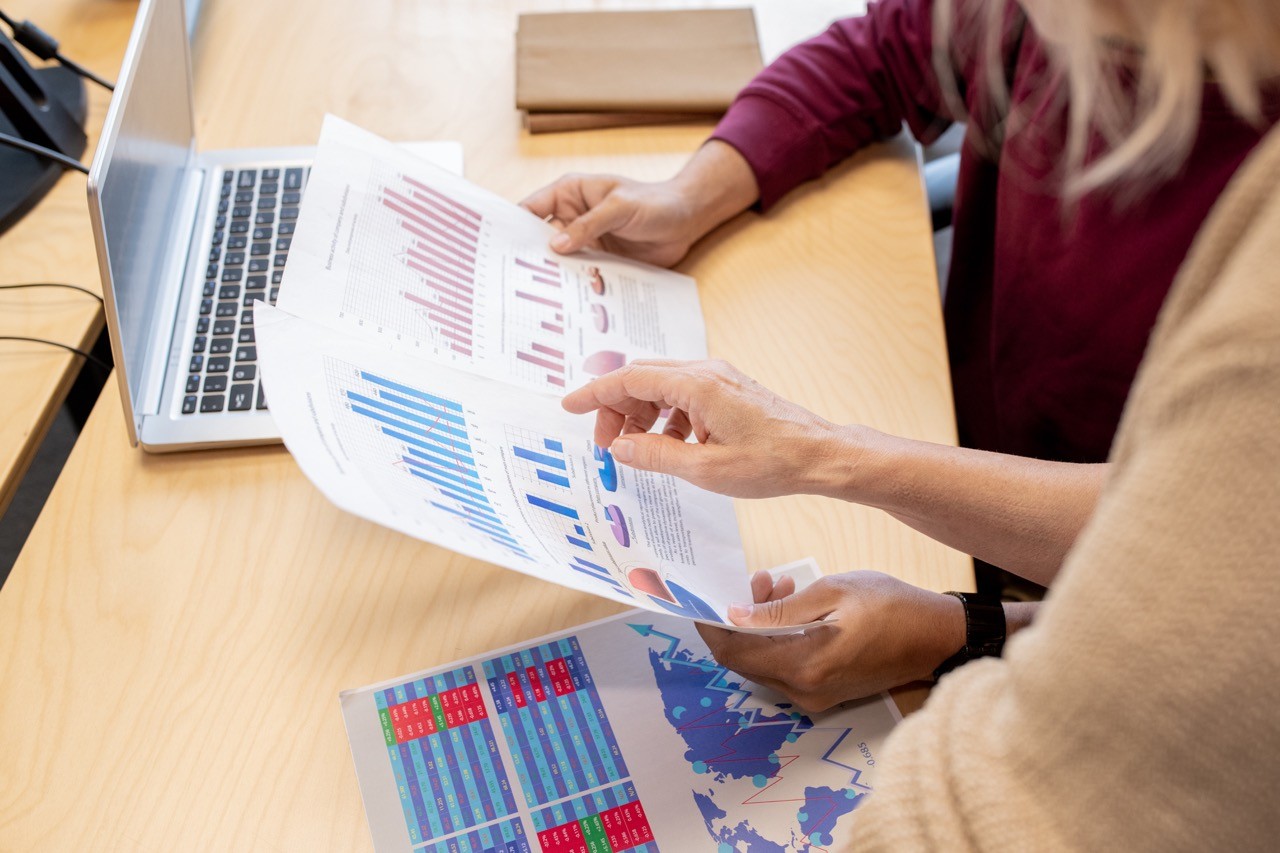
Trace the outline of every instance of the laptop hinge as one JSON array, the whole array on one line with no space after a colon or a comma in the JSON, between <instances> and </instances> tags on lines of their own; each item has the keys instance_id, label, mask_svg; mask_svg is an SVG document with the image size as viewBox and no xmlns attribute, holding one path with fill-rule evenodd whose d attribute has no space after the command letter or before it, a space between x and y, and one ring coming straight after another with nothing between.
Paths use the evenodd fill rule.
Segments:
<instances>
[{"instance_id":1,"label":"laptop hinge","mask_svg":"<svg viewBox=\"0 0 1280 853\"><path fill-rule=\"evenodd\" d=\"M183 183L181 194L175 209L175 225L171 232L176 235L186 235L187 240L174 240L167 249L161 275L166 286L158 289L162 300L154 314L155 320L147 343L135 411L140 433L143 416L159 413L175 330L183 325L177 309L184 294L192 242L198 238L194 226L206 174L205 169L191 168Z\"/></svg>"}]
</instances>

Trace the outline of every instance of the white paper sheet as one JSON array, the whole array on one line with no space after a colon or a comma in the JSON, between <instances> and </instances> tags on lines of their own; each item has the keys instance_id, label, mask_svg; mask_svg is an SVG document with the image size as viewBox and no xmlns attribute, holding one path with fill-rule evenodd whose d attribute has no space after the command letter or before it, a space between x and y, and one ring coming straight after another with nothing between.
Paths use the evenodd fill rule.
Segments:
<instances>
[{"instance_id":1,"label":"white paper sheet","mask_svg":"<svg viewBox=\"0 0 1280 853\"><path fill-rule=\"evenodd\" d=\"M855 809L872 793L882 743L900 717L887 695L852 703L819 715L802 715L781 697L718 666L688 621L636 611L486 654L341 694L341 705L374 844L377 851L426 851L695 850L708 849L806 851L847 845ZM816 576L816 565L809 561L783 568L802 584Z\"/></svg>"},{"instance_id":2,"label":"white paper sheet","mask_svg":"<svg viewBox=\"0 0 1280 853\"><path fill-rule=\"evenodd\" d=\"M705 358L705 333L694 281L686 276L598 252L558 258L546 246L555 229L528 212L345 121L329 115L325 121L278 304L285 311L347 333L379 341L386 346L526 388L559 394L630 361L643 358Z\"/></svg>"}]
</instances>

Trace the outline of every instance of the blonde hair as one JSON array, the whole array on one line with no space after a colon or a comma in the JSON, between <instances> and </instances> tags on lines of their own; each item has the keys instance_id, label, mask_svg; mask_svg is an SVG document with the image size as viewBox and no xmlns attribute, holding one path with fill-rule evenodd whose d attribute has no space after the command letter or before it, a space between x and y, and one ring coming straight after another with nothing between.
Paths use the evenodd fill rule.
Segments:
<instances>
[{"instance_id":1,"label":"blonde hair","mask_svg":"<svg viewBox=\"0 0 1280 853\"><path fill-rule=\"evenodd\" d=\"M1196 141L1206 80L1216 81L1230 107L1244 120L1263 127L1263 91L1280 77L1280 0L1022 0L1028 21L1043 41L1063 94L1068 98L1065 160L1062 170L1065 194L1072 199L1117 183L1148 188L1177 174ZM1009 93L1002 55L1008 49L1010 0L985 0L985 15L963 12L974 20L955 22L956 7L972 6L975 0L941 0L935 6L935 62L950 75L957 63L953 36L963 36L966 23L985 31L978 44L994 109L1008 116ZM1090 143L1096 137L1103 141L1103 151L1090 156Z\"/></svg>"}]
</instances>

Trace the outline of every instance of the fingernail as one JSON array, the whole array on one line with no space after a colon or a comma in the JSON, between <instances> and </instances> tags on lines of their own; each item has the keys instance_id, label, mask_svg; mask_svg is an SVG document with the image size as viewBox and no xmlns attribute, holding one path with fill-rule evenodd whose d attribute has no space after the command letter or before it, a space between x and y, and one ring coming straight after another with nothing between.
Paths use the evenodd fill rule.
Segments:
<instances>
[{"instance_id":1,"label":"fingernail","mask_svg":"<svg viewBox=\"0 0 1280 853\"><path fill-rule=\"evenodd\" d=\"M728 608L728 614L730 618L736 621L742 621L750 618L753 612L754 608L752 604L731 603Z\"/></svg>"},{"instance_id":2,"label":"fingernail","mask_svg":"<svg viewBox=\"0 0 1280 853\"><path fill-rule=\"evenodd\" d=\"M634 456L634 442L626 439L619 439L614 441L610 447L610 451L615 460L628 465L632 460Z\"/></svg>"},{"instance_id":3,"label":"fingernail","mask_svg":"<svg viewBox=\"0 0 1280 853\"><path fill-rule=\"evenodd\" d=\"M560 251L567 249L570 243L570 236L566 233L562 232L557 234L551 239L550 244L553 249Z\"/></svg>"}]
</instances>

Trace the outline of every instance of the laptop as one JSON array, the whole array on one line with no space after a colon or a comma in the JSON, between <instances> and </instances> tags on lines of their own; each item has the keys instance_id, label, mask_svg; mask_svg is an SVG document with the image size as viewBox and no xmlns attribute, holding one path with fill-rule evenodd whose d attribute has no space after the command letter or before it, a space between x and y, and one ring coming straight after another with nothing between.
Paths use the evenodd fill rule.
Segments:
<instances>
[{"instance_id":1,"label":"laptop","mask_svg":"<svg viewBox=\"0 0 1280 853\"><path fill-rule=\"evenodd\" d=\"M107 325L131 444L158 452L279 442L280 436L269 412L269 391L262 387L253 324L253 305L277 297L315 148L244 149L201 152L196 147L190 58L183 0L142 0L88 180L89 205L105 299ZM461 172L461 148L455 143L424 143L405 146L445 168Z\"/></svg>"}]
</instances>

